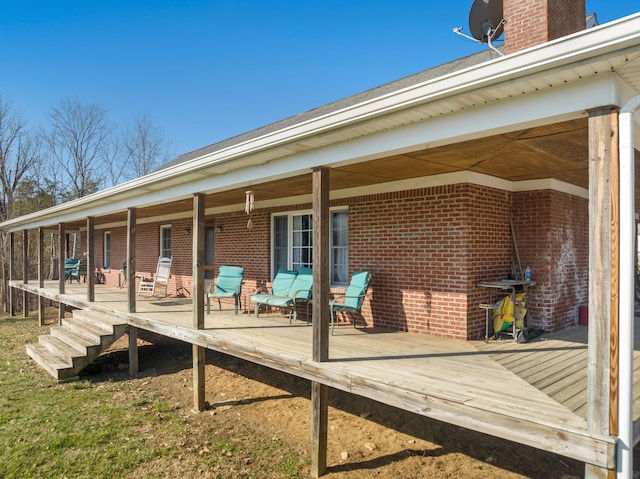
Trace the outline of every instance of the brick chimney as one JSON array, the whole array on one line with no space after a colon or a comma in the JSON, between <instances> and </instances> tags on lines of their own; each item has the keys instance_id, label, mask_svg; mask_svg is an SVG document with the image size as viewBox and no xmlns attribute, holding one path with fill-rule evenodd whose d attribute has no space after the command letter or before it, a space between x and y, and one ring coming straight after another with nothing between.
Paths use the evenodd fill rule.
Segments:
<instances>
[{"instance_id":1,"label":"brick chimney","mask_svg":"<svg viewBox=\"0 0 640 479\"><path fill-rule=\"evenodd\" d=\"M586 13L585 0L504 0L503 7L504 17L507 22L504 27L504 53L508 54L586 29Z\"/></svg>"}]
</instances>

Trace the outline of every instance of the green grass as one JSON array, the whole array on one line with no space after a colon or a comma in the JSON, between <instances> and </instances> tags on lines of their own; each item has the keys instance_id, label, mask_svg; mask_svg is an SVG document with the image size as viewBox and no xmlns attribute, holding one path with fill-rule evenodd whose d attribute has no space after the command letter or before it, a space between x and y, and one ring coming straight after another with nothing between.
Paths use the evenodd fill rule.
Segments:
<instances>
[{"instance_id":1,"label":"green grass","mask_svg":"<svg viewBox=\"0 0 640 479\"><path fill-rule=\"evenodd\" d=\"M299 457L288 453L284 445L257 438L247 443L220 436L212 443L211 436L197 437L189 424L187 411L143 385L136 386L133 381L111 381L103 376L99 382L84 380L59 384L37 366L24 352L24 343L35 341L44 332L33 319L9 318L0 315L0 478L167 477L197 477L200 470L222 471L219 477L272 478L298 478L303 462ZM175 463L185 464L176 472ZM205 448L195 444L208 444Z\"/></svg>"}]
</instances>

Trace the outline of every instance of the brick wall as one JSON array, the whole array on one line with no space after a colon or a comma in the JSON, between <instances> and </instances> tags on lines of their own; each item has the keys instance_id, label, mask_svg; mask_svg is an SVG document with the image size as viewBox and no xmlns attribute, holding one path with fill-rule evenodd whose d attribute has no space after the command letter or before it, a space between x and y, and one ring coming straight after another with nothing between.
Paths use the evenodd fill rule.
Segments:
<instances>
[{"instance_id":1,"label":"brick wall","mask_svg":"<svg viewBox=\"0 0 640 479\"><path fill-rule=\"evenodd\" d=\"M531 290L529 307L532 323L548 331L555 331L577 323L579 306L588 303L588 200L549 190L531 192L514 193L514 221L523 268L529 265L532 271L532 279L537 285Z\"/></svg>"},{"instance_id":2,"label":"brick wall","mask_svg":"<svg viewBox=\"0 0 640 479\"><path fill-rule=\"evenodd\" d=\"M474 287L479 280L503 276L508 269L510 251L508 214L510 205L510 196L500 191L473 185L452 185L441 187L357 198L350 202L349 217L349 250L351 270L368 269L373 271L373 294L364 314L372 319L376 326L462 339L477 337L484 332L484 315L477 305L487 294Z\"/></svg>"},{"instance_id":3,"label":"brick wall","mask_svg":"<svg viewBox=\"0 0 640 479\"><path fill-rule=\"evenodd\" d=\"M578 305L586 303L588 264L588 201L553 191L513 193L483 186L460 184L356 197L332 202L332 206L349 205L349 271L370 270L373 276L370 293L363 307L363 317L373 326L459 339L478 338L484 336L485 314L477 305L487 300L487 291L476 287L477 282L515 277L517 261L511 237L510 216L514 221L522 266L530 265L536 286L530 294L530 312L535 324L547 330L556 330L576 322ZM206 219L207 226L219 225L223 228L215 236L215 271L222 264L237 264L245 267L244 304L256 286L271 280L271 216L274 212L311 209L310 203L286 207L256 210L252 215L253 228L247 228L247 216L242 212L217 215ZM191 233L184 235L184 228L191 225L190 221L172 222L172 240L173 262L169 294L192 295ZM139 226L137 230L137 271L149 273L155 270L159 251L159 230L162 223ZM125 227L112 229L112 270L105 273L109 285L118 285L118 271L125 257L126 231ZM96 258L102 258L102 233L96 235Z\"/></svg>"},{"instance_id":4,"label":"brick wall","mask_svg":"<svg viewBox=\"0 0 640 479\"><path fill-rule=\"evenodd\" d=\"M585 20L586 12L584 0L504 0L504 17L507 21L504 27L504 53L508 54L583 30L586 26Z\"/></svg>"}]
</instances>

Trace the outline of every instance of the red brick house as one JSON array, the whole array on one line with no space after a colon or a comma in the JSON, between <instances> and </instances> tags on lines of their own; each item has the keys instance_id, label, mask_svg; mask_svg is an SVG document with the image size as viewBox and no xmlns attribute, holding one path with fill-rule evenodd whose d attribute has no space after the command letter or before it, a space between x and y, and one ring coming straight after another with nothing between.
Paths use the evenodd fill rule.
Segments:
<instances>
[{"instance_id":1,"label":"red brick house","mask_svg":"<svg viewBox=\"0 0 640 479\"><path fill-rule=\"evenodd\" d=\"M619 264L617 221L617 185L618 119L620 109L640 92L640 18L639 14L585 31L585 2L548 1L542 2L504 0L504 57L489 50L445 64L181 156L159 171L125 184L0 225L14 232L57 227L59 232L79 231L93 253L93 262L109 285L119 285L123 263L135 264L135 274L152 273L159 256L172 255L171 294L197 298L202 285L194 276L194 236L202 233L203 259L210 272L227 263L245 266L245 290L271 280L279 267L317 266L313 259L313 225L319 214L328 214L323 227L329 228L327 287L344 287L353 271L368 269L374 277L362 315L371 326L465 340L482 337L486 320L480 306L487 294L477 283L519 275L519 267L530 266L535 284L528 301L532 323L550 332L577 324L579 307L588 303L594 330L607 330L617 296L611 274ZM245 214L245 191L253 191L256 209ZM319 207L319 190L328 190L328 204ZM602 336L593 341L608 350L610 338Z\"/></svg>"}]
</instances>

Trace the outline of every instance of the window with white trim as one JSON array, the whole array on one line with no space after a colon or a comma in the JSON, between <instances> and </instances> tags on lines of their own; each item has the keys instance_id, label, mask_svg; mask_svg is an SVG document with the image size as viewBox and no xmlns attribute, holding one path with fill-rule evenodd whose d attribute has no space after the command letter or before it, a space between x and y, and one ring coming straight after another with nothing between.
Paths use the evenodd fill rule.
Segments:
<instances>
[{"instance_id":1,"label":"window with white trim","mask_svg":"<svg viewBox=\"0 0 640 479\"><path fill-rule=\"evenodd\" d=\"M106 231L108 232L104 232L103 249L103 265L104 269L111 269L111 231Z\"/></svg>"},{"instance_id":2,"label":"window with white trim","mask_svg":"<svg viewBox=\"0 0 640 479\"><path fill-rule=\"evenodd\" d=\"M311 212L291 212L272 215L272 252L273 278L279 269L297 270L302 267L312 267L313 259L313 217ZM335 285L348 285L348 210L344 209L331 210L330 255L330 284Z\"/></svg>"},{"instance_id":3,"label":"window with white trim","mask_svg":"<svg viewBox=\"0 0 640 479\"><path fill-rule=\"evenodd\" d=\"M160 257L167 258L171 258L172 254L171 253L171 225L162 225L160 228Z\"/></svg>"}]
</instances>

